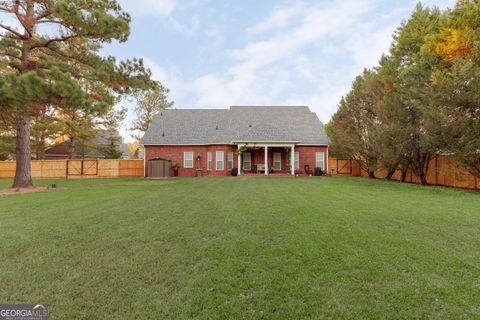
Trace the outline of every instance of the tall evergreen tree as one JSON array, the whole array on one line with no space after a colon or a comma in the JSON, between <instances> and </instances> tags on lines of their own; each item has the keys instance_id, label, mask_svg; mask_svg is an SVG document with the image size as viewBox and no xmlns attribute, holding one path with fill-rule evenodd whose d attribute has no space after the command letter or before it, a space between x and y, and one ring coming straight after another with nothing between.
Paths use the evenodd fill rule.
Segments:
<instances>
[{"instance_id":1,"label":"tall evergreen tree","mask_svg":"<svg viewBox=\"0 0 480 320\"><path fill-rule=\"evenodd\" d=\"M409 145L408 117L408 113L402 105L394 85L396 74L396 68L390 56L383 56L377 69L379 81L383 89L383 93L381 97L381 107L379 110L379 116L380 122L377 129L379 133L377 136L378 140L379 157L380 166L387 171L386 179L391 179L396 170L400 168L402 172L401 180L404 181L409 167L409 159L408 155Z\"/></svg>"},{"instance_id":2,"label":"tall evergreen tree","mask_svg":"<svg viewBox=\"0 0 480 320\"><path fill-rule=\"evenodd\" d=\"M432 139L431 128L425 120L428 113L434 111L434 100L430 88L430 79L438 60L435 55L422 50L427 36L438 32L441 16L441 12L437 9L428 9L419 4L408 21L401 25L394 38L394 42L391 49L391 57L396 75L392 81L401 106L405 111L408 121L405 129L409 135L408 144L409 148L408 154L409 163L420 184L427 184L427 173L430 161L438 152L438 141Z\"/></svg>"},{"instance_id":3,"label":"tall evergreen tree","mask_svg":"<svg viewBox=\"0 0 480 320\"><path fill-rule=\"evenodd\" d=\"M440 57L442 64L432 76L432 91L435 96L438 109L432 116L438 125L437 136L443 139L445 152L453 153L459 164L475 176L480 178L480 5L478 1L468 0L470 1L459 1L453 10L449 11L441 26L441 30L436 34L430 37L426 45L426 50L435 53Z\"/></svg>"},{"instance_id":4,"label":"tall evergreen tree","mask_svg":"<svg viewBox=\"0 0 480 320\"><path fill-rule=\"evenodd\" d=\"M149 73L144 68L141 60L124 61L118 65L113 57L101 58L97 54L101 44L113 40L126 41L129 34L129 26L130 18L114 0L7 0L0 3L0 11L15 19L15 23L0 22L0 27L3 31L0 41L0 58L13 71L0 74L0 105L5 106L15 119L16 137L16 170L13 187L27 187L32 186L30 167L31 150L30 143L32 120L41 108L46 105L61 106L66 109L77 108L87 113L103 112L112 105L114 95L128 93L132 88L149 86Z\"/></svg>"},{"instance_id":5,"label":"tall evergreen tree","mask_svg":"<svg viewBox=\"0 0 480 320\"><path fill-rule=\"evenodd\" d=\"M327 127L333 148L333 153L339 156L351 157L359 162L368 173L371 178L374 178L379 159L378 135L379 115L378 110L380 106L382 91L376 72L369 70L365 70L362 75L357 77L354 82L351 91L340 102L338 110L332 119L331 124Z\"/></svg>"}]
</instances>

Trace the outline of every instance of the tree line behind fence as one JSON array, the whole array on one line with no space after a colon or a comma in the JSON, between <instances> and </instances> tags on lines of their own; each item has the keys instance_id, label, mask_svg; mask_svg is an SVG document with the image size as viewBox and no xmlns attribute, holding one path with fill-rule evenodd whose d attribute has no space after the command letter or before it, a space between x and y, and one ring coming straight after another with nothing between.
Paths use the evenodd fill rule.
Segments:
<instances>
[{"instance_id":1,"label":"tree line behind fence","mask_svg":"<svg viewBox=\"0 0 480 320\"><path fill-rule=\"evenodd\" d=\"M461 167L480 179L480 2L471 0L457 1L453 9L443 10L425 7L419 4L408 20L401 24L394 34L389 53L382 56L377 66L364 72L356 78L349 93L340 101L338 110L327 127L331 142L331 156L357 160L370 177L392 178L400 169L403 175L400 179L405 180L412 170L417 183L430 184L433 161L438 155L454 155L457 164L451 168ZM378 169L385 168L387 172Z\"/></svg>"},{"instance_id":2,"label":"tree line behind fence","mask_svg":"<svg viewBox=\"0 0 480 320\"><path fill-rule=\"evenodd\" d=\"M454 156L438 156L431 159L426 174L426 184L452 187L474 189L480 189L480 179L474 176L464 169L458 166ZM369 173L363 166L360 161L353 159L345 159L329 158L329 170L332 175L337 176L345 176L368 177ZM404 182L416 183L418 179L413 170L409 169L406 173ZM374 173L378 177L385 177L389 171L384 168L377 168ZM390 179L400 181L402 178L402 171L399 169L394 172Z\"/></svg>"},{"instance_id":3,"label":"tree line behind fence","mask_svg":"<svg viewBox=\"0 0 480 320\"><path fill-rule=\"evenodd\" d=\"M72 178L143 177L143 160L34 160L32 163L32 173L34 178ZM452 156L438 156L431 159L427 175L427 183L433 185L474 189L480 189L480 180L458 166ZM335 176L339 176L368 177L368 172L364 170L359 162L353 159L345 159L329 158L329 173ZM15 173L15 161L5 161L0 163L0 178L7 179L13 178ZM418 180L413 171L409 170L406 175L405 181L414 183ZM376 175L380 177L385 175L387 169L377 168ZM397 180L401 179L401 171L398 170L392 175L392 179Z\"/></svg>"}]
</instances>

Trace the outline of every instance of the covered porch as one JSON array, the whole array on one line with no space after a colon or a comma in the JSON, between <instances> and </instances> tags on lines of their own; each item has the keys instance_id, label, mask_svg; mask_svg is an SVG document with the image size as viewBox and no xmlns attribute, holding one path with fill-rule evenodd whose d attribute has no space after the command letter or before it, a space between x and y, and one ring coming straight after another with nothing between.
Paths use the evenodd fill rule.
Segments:
<instances>
[{"instance_id":1,"label":"covered porch","mask_svg":"<svg viewBox=\"0 0 480 320\"><path fill-rule=\"evenodd\" d=\"M295 157L295 146L296 142L290 141L292 142L271 142L267 143L253 142L237 142L239 171L238 170L238 175L295 175L295 168L298 168L298 158Z\"/></svg>"}]
</instances>

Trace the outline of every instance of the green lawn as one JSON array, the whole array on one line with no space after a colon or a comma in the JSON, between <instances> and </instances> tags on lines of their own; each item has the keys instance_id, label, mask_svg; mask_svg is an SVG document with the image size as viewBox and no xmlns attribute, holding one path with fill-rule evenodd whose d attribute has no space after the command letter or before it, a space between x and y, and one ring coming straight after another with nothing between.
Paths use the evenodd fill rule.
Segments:
<instances>
[{"instance_id":1,"label":"green lawn","mask_svg":"<svg viewBox=\"0 0 480 320\"><path fill-rule=\"evenodd\" d=\"M47 185L54 182L63 189L55 192L29 194L0 197L0 303L48 303L52 319L307 319L400 318L463 319L480 318L480 193L436 187L426 187L356 178L297 178L229 177L161 180L125 179L95 180L40 180L37 185ZM11 182L3 180L0 186L6 186Z\"/></svg>"}]
</instances>

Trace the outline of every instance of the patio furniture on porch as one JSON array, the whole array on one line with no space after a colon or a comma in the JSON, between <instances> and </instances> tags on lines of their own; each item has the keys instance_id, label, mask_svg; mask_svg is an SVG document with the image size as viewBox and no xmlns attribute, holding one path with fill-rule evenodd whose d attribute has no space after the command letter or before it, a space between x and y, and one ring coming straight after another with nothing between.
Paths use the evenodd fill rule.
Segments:
<instances>
[{"instance_id":1,"label":"patio furniture on porch","mask_svg":"<svg viewBox=\"0 0 480 320\"><path fill-rule=\"evenodd\" d=\"M254 173L258 173L258 170L257 165L251 165L251 172Z\"/></svg>"},{"instance_id":2,"label":"patio furniture on porch","mask_svg":"<svg viewBox=\"0 0 480 320\"><path fill-rule=\"evenodd\" d=\"M265 173L265 165L263 164L258 164L257 167L257 172L261 172Z\"/></svg>"}]
</instances>

